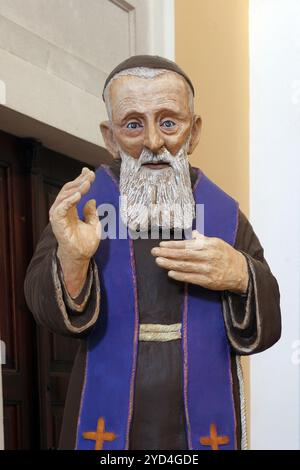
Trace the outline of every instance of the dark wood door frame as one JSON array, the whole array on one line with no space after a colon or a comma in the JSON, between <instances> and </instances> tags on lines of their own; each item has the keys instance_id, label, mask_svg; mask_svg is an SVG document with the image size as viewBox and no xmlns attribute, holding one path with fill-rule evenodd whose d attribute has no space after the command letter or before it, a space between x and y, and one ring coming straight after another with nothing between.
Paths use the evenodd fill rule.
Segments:
<instances>
[{"instance_id":1,"label":"dark wood door frame","mask_svg":"<svg viewBox=\"0 0 300 470\"><path fill-rule=\"evenodd\" d=\"M46 329L37 325L36 330L37 358L37 369L39 389L40 442L41 449L57 448L66 392L70 374L78 345L76 340L52 334ZM32 253L48 221L48 212L58 192L64 184L78 176L84 164L59 154L43 147L40 142L30 139L22 140L28 173L28 185L30 189L32 244Z\"/></svg>"},{"instance_id":2,"label":"dark wood door frame","mask_svg":"<svg viewBox=\"0 0 300 470\"><path fill-rule=\"evenodd\" d=\"M75 178L86 164L44 148L40 141L33 139L18 139L0 131L0 222L5 229L1 232L0 242L1 254L0 278L2 290L5 294L4 306L0 313L1 338L4 338L8 346L8 361L3 371L4 408L5 418L4 427L6 448L17 449L41 448L46 449L57 447L64 404L70 372L77 349L77 341L54 334L36 324L26 305L23 290L23 285L26 269L41 234L48 222L48 211L62 185Z\"/></svg>"},{"instance_id":3,"label":"dark wood door frame","mask_svg":"<svg viewBox=\"0 0 300 470\"><path fill-rule=\"evenodd\" d=\"M27 191L23 153L18 139L0 132L0 222L1 226L0 237L0 278L1 294L0 327L1 339L6 343L6 363L3 367L4 430L5 434L5 445L7 449L24 448L33 448L39 445L37 404L38 400L38 390L35 372L36 368L36 356L35 325L26 305L23 292L23 283L27 265L30 259L31 253L28 237L28 207L26 195Z\"/></svg>"}]
</instances>

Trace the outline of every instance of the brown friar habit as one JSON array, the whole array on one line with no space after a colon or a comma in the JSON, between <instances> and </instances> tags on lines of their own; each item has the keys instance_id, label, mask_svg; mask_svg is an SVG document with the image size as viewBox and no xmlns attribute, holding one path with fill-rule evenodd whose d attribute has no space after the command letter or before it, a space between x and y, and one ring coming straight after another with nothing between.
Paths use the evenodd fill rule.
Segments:
<instances>
[{"instance_id":1,"label":"brown friar habit","mask_svg":"<svg viewBox=\"0 0 300 470\"><path fill-rule=\"evenodd\" d=\"M55 332L81 339L69 385L59 447L63 449L75 449L76 432L84 375L85 361L87 350L86 339L92 329L99 314L99 279L96 273L94 259L91 260L88 278L81 293L74 301L68 294L64 286L63 277L56 254L57 243L49 223L42 235L27 271L25 282L25 294L28 305L38 323ZM279 339L281 332L281 323L278 285L264 257L263 249L249 222L240 210L235 247L246 255L250 277L247 295L239 295L227 291L222 293L222 305L227 334L231 348L231 363L235 409L237 420L238 448L246 448L246 435L243 382L239 359L241 355L258 353L272 346ZM182 363L180 339L168 341L139 341L134 394L134 406L130 432L129 449L160 450L184 450L188 448L185 427L185 418L182 397ZM150 249L158 245L159 240L137 239L134 243L140 323L174 324L181 321L180 313L183 296L183 283L172 280L168 277L167 272L156 264ZM110 170L119 179L120 161L114 161L110 166ZM57 299L56 290L59 286L63 293L63 306ZM190 167L191 183L195 183L195 171ZM67 312L68 321L66 321L63 312Z\"/></svg>"}]
</instances>

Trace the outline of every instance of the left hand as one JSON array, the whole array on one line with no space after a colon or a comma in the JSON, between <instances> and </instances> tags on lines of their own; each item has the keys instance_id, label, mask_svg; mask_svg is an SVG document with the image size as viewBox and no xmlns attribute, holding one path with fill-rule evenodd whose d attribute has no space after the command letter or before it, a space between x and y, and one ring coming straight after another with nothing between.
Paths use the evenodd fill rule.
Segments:
<instances>
[{"instance_id":1,"label":"left hand","mask_svg":"<svg viewBox=\"0 0 300 470\"><path fill-rule=\"evenodd\" d=\"M213 290L228 290L239 294L246 293L249 279L246 257L243 254L221 239L213 237L206 237L195 230L192 232L193 240L179 240L161 241L158 247L153 248L151 252L156 258L156 262L159 266L168 270L168 276L173 279L198 285Z\"/></svg>"}]
</instances>

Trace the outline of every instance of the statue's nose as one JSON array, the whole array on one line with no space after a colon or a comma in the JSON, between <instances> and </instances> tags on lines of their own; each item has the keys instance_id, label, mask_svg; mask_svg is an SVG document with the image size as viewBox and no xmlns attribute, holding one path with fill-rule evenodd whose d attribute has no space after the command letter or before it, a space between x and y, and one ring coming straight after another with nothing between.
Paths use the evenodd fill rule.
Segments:
<instances>
[{"instance_id":1,"label":"statue's nose","mask_svg":"<svg viewBox=\"0 0 300 470\"><path fill-rule=\"evenodd\" d=\"M145 130L144 146L151 150L152 152L156 154L160 153L160 152L164 146L164 140L155 125L149 125Z\"/></svg>"}]
</instances>

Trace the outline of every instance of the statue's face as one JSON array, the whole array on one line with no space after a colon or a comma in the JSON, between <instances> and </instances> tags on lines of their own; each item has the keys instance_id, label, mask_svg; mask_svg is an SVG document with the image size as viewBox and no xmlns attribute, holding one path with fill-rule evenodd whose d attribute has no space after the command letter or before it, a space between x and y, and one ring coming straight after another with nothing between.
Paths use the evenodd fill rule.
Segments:
<instances>
[{"instance_id":1,"label":"statue's face","mask_svg":"<svg viewBox=\"0 0 300 470\"><path fill-rule=\"evenodd\" d=\"M128 75L120 76L111 82L110 89L111 121L103 121L100 126L108 150L114 157L121 159L120 173L121 215L123 222L133 229L148 230L150 225L171 228L191 227L194 211L194 203L187 155L191 153L199 141L201 125L201 117L193 114L190 105L189 86L181 75L173 72L166 72L153 78L142 78Z\"/></svg>"},{"instance_id":2,"label":"statue's face","mask_svg":"<svg viewBox=\"0 0 300 470\"><path fill-rule=\"evenodd\" d=\"M110 99L112 114L112 129L114 138L120 148L137 160L145 147L151 150L154 154L159 154L166 148L172 155L176 154L190 135L193 118L193 114L190 109L188 85L179 74L168 72L149 79L131 76L122 76L112 82L110 89ZM154 165L148 164L148 168L157 169L163 165Z\"/></svg>"}]
</instances>

